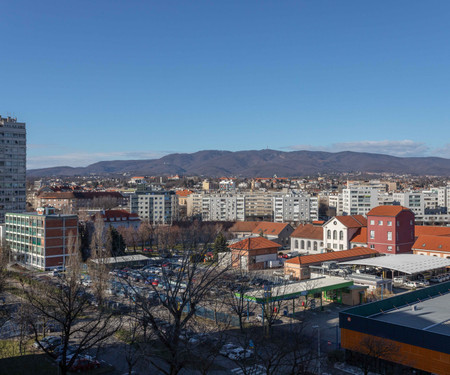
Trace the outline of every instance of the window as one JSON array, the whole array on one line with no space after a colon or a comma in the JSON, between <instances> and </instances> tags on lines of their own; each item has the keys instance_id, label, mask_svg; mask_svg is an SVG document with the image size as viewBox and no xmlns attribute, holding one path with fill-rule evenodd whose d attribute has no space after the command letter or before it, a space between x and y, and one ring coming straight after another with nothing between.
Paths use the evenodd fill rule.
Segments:
<instances>
[{"instance_id":1,"label":"window","mask_svg":"<svg viewBox=\"0 0 450 375\"><path fill-rule=\"evenodd\" d=\"M374 239L375 237L375 232L376 231L372 230L370 232L370 239Z\"/></svg>"},{"instance_id":2,"label":"window","mask_svg":"<svg viewBox=\"0 0 450 375\"><path fill-rule=\"evenodd\" d=\"M397 227L400 226L400 222L398 220L397 223Z\"/></svg>"},{"instance_id":3,"label":"window","mask_svg":"<svg viewBox=\"0 0 450 375\"><path fill-rule=\"evenodd\" d=\"M344 239L344 232L342 231L340 231L339 235L339 239L342 240Z\"/></svg>"},{"instance_id":4,"label":"window","mask_svg":"<svg viewBox=\"0 0 450 375\"><path fill-rule=\"evenodd\" d=\"M327 239L331 239L331 230L328 230L327 233Z\"/></svg>"},{"instance_id":5,"label":"window","mask_svg":"<svg viewBox=\"0 0 450 375\"><path fill-rule=\"evenodd\" d=\"M374 220L370 220L370 225L375 225L375 221Z\"/></svg>"},{"instance_id":6,"label":"window","mask_svg":"<svg viewBox=\"0 0 450 375\"><path fill-rule=\"evenodd\" d=\"M392 240L392 232L388 231L390 232L387 232L387 238L388 240Z\"/></svg>"},{"instance_id":7,"label":"window","mask_svg":"<svg viewBox=\"0 0 450 375\"><path fill-rule=\"evenodd\" d=\"M379 220L378 223L378 225L382 226L383 225L383 221L381 220Z\"/></svg>"},{"instance_id":8,"label":"window","mask_svg":"<svg viewBox=\"0 0 450 375\"><path fill-rule=\"evenodd\" d=\"M392 226L392 221L387 221L387 225L390 226Z\"/></svg>"},{"instance_id":9,"label":"window","mask_svg":"<svg viewBox=\"0 0 450 375\"><path fill-rule=\"evenodd\" d=\"M316 251L318 250L317 242L315 241L313 245L313 250Z\"/></svg>"},{"instance_id":10,"label":"window","mask_svg":"<svg viewBox=\"0 0 450 375\"><path fill-rule=\"evenodd\" d=\"M305 244L304 240L301 240L301 249L304 249L305 248Z\"/></svg>"},{"instance_id":11,"label":"window","mask_svg":"<svg viewBox=\"0 0 450 375\"><path fill-rule=\"evenodd\" d=\"M392 246L388 246L387 249L388 251L392 251Z\"/></svg>"},{"instance_id":12,"label":"window","mask_svg":"<svg viewBox=\"0 0 450 375\"><path fill-rule=\"evenodd\" d=\"M337 232L335 229L333 232L333 240L337 240Z\"/></svg>"},{"instance_id":13,"label":"window","mask_svg":"<svg viewBox=\"0 0 450 375\"><path fill-rule=\"evenodd\" d=\"M339 246L339 250L343 250L343 246L341 243Z\"/></svg>"},{"instance_id":14,"label":"window","mask_svg":"<svg viewBox=\"0 0 450 375\"><path fill-rule=\"evenodd\" d=\"M371 246L370 244L370 248L373 249L376 247L372 244Z\"/></svg>"},{"instance_id":15,"label":"window","mask_svg":"<svg viewBox=\"0 0 450 375\"><path fill-rule=\"evenodd\" d=\"M298 248L299 244L298 240L295 240L295 245L294 245L296 249Z\"/></svg>"},{"instance_id":16,"label":"window","mask_svg":"<svg viewBox=\"0 0 450 375\"><path fill-rule=\"evenodd\" d=\"M413 220L410 220L410 225L413 225Z\"/></svg>"},{"instance_id":17,"label":"window","mask_svg":"<svg viewBox=\"0 0 450 375\"><path fill-rule=\"evenodd\" d=\"M307 250L310 250L311 248L311 241L307 241Z\"/></svg>"}]
</instances>

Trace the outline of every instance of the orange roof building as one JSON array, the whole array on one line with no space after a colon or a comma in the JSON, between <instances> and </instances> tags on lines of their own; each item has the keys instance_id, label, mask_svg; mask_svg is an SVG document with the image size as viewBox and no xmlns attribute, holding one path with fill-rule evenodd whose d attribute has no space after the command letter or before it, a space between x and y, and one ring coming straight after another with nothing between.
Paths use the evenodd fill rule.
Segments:
<instances>
[{"instance_id":1,"label":"orange roof building","mask_svg":"<svg viewBox=\"0 0 450 375\"><path fill-rule=\"evenodd\" d=\"M346 261L371 257L378 255L378 252L372 249L364 247L358 247L348 250L301 256L287 260L284 265L284 270L285 274L290 276L295 279L306 279L310 278L310 271L309 266L320 265L325 262L330 261Z\"/></svg>"},{"instance_id":2,"label":"orange roof building","mask_svg":"<svg viewBox=\"0 0 450 375\"><path fill-rule=\"evenodd\" d=\"M450 258L450 234L446 235L420 235L415 242L412 247L413 254L424 255L446 258Z\"/></svg>"},{"instance_id":3,"label":"orange roof building","mask_svg":"<svg viewBox=\"0 0 450 375\"><path fill-rule=\"evenodd\" d=\"M274 262L278 260L277 256L280 245L263 237L250 237L235 243L228 246L232 253L232 263L233 267L242 269L247 271L256 270L260 270L270 267L270 262Z\"/></svg>"}]
</instances>

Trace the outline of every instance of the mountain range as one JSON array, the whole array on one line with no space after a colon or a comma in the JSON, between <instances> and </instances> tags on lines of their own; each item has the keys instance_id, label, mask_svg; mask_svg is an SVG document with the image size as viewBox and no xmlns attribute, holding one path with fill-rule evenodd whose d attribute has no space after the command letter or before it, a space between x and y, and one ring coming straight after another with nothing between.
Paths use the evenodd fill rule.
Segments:
<instances>
[{"instance_id":1,"label":"mountain range","mask_svg":"<svg viewBox=\"0 0 450 375\"><path fill-rule=\"evenodd\" d=\"M180 153L170 154L158 159L144 160L126 160L102 161L83 167L73 167L65 166L27 170L27 175L31 177L68 176L83 176L93 174L99 175L128 173L145 176L158 175L184 175L262 177L269 177L275 175L282 177L313 175L319 173L334 173L357 172L406 174L423 175L450 176L450 159L435 157L398 157L382 154L364 153L345 151L336 153L317 151L296 151L286 152L267 149L263 150L241 151L233 152L229 151L207 150L191 153Z\"/></svg>"}]
</instances>

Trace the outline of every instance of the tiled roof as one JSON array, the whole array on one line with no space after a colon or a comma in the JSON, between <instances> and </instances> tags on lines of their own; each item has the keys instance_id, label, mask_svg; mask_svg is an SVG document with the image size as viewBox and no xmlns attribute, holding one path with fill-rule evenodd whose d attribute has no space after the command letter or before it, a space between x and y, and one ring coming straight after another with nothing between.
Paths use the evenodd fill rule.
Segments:
<instances>
[{"instance_id":1,"label":"tiled roof","mask_svg":"<svg viewBox=\"0 0 450 375\"><path fill-rule=\"evenodd\" d=\"M360 215L351 215L347 216L336 216L335 218L348 228L352 228L365 227L367 226L367 220L364 216Z\"/></svg>"},{"instance_id":2,"label":"tiled roof","mask_svg":"<svg viewBox=\"0 0 450 375\"><path fill-rule=\"evenodd\" d=\"M450 237L448 236L424 235L420 235L417 239L411 249L418 250L430 250L450 252Z\"/></svg>"},{"instance_id":3,"label":"tiled roof","mask_svg":"<svg viewBox=\"0 0 450 375\"><path fill-rule=\"evenodd\" d=\"M250 232L250 233L258 226L260 222L252 221L238 221L228 230L231 232Z\"/></svg>"},{"instance_id":4,"label":"tiled roof","mask_svg":"<svg viewBox=\"0 0 450 375\"><path fill-rule=\"evenodd\" d=\"M285 228L289 226L289 224L283 223L264 222L260 222L258 226L251 232L254 234L260 234L261 232L265 235L272 235L276 236L280 234Z\"/></svg>"},{"instance_id":5,"label":"tiled roof","mask_svg":"<svg viewBox=\"0 0 450 375\"><path fill-rule=\"evenodd\" d=\"M350 242L357 243L367 243L367 228L365 227L363 227L358 230L350 241Z\"/></svg>"},{"instance_id":6,"label":"tiled roof","mask_svg":"<svg viewBox=\"0 0 450 375\"><path fill-rule=\"evenodd\" d=\"M415 228L415 236L417 237L423 235L434 235L439 236L446 235L450 235L450 227L432 226L422 226L416 225Z\"/></svg>"},{"instance_id":7,"label":"tiled roof","mask_svg":"<svg viewBox=\"0 0 450 375\"><path fill-rule=\"evenodd\" d=\"M288 260L287 259L285 263L305 265L324 262L333 260L338 261L342 260L343 261L348 258L357 257L368 257L379 253L375 250L364 247L355 247L354 249L332 252L319 254L299 256Z\"/></svg>"},{"instance_id":8,"label":"tiled roof","mask_svg":"<svg viewBox=\"0 0 450 375\"><path fill-rule=\"evenodd\" d=\"M188 190L178 190L177 192L176 190L176 195L183 197L186 197L193 193L192 191Z\"/></svg>"},{"instance_id":9,"label":"tiled roof","mask_svg":"<svg viewBox=\"0 0 450 375\"><path fill-rule=\"evenodd\" d=\"M379 206L374 208L367 213L367 216L386 216L393 217L397 216L400 212L405 211L411 211L406 207L395 205L386 205L384 206Z\"/></svg>"},{"instance_id":10,"label":"tiled roof","mask_svg":"<svg viewBox=\"0 0 450 375\"><path fill-rule=\"evenodd\" d=\"M258 249L277 248L277 249L282 246L277 243L269 240L263 237L250 237L245 239L228 246L230 249L243 250L254 250Z\"/></svg>"},{"instance_id":11,"label":"tiled roof","mask_svg":"<svg viewBox=\"0 0 450 375\"><path fill-rule=\"evenodd\" d=\"M291 237L312 239L323 240L323 228L321 227L315 226L311 224L305 224L303 225L299 225L294 231L291 235Z\"/></svg>"}]
</instances>

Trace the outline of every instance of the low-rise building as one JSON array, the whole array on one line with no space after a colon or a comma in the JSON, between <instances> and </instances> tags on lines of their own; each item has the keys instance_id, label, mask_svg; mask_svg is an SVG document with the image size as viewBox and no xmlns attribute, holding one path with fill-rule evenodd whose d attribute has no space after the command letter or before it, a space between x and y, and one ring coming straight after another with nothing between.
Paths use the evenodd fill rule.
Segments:
<instances>
[{"instance_id":1,"label":"low-rise building","mask_svg":"<svg viewBox=\"0 0 450 375\"><path fill-rule=\"evenodd\" d=\"M60 269L64 268L68 258L76 246L78 235L78 217L75 215L64 215L56 214L54 207L39 208L35 213L6 213L6 241L10 248L14 260L42 270L48 270L56 268Z\"/></svg>"},{"instance_id":2,"label":"low-rise building","mask_svg":"<svg viewBox=\"0 0 450 375\"><path fill-rule=\"evenodd\" d=\"M450 258L450 236L446 235L442 236L438 235L420 235L415 242L412 247L413 254L433 256L435 257Z\"/></svg>"},{"instance_id":3,"label":"low-rise building","mask_svg":"<svg viewBox=\"0 0 450 375\"><path fill-rule=\"evenodd\" d=\"M367 221L365 217L361 215L355 215L351 216L336 216L326 222L323 226L323 238L326 249L336 251L346 250L351 248L351 239L360 232L360 229L367 226Z\"/></svg>"},{"instance_id":4,"label":"low-rise building","mask_svg":"<svg viewBox=\"0 0 450 375\"><path fill-rule=\"evenodd\" d=\"M229 245L229 247L232 253L232 264L234 268L239 268L246 271L257 270L261 270L270 267L270 262L277 261L278 255L278 250L280 246L278 243L271 241L263 237L257 236L259 237L253 237L247 238L233 244Z\"/></svg>"},{"instance_id":5,"label":"low-rise building","mask_svg":"<svg viewBox=\"0 0 450 375\"><path fill-rule=\"evenodd\" d=\"M377 252L371 249L362 247L363 248L356 248L348 250L318 254L299 256L285 261L284 266L284 273L294 279L302 280L303 279L309 279L311 275L310 266L319 266L325 262L336 261L336 262L353 260L377 256Z\"/></svg>"},{"instance_id":6,"label":"low-rise building","mask_svg":"<svg viewBox=\"0 0 450 375\"><path fill-rule=\"evenodd\" d=\"M311 224L302 224L297 227L291 235L291 251L297 251L303 254L315 253L319 253L323 252L324 247L323 238L323 230L322 226L315 225Z\"/></svg>"},{"instance_id":7,"label":"low-rise building","mask_svg":"<svg viewBox=\"0 0 450 375\"><path fill-rule=\"evenodd\" d=\"M277 243L281 246L289 246L290 242L290 236L294 229L289 224L283 223L264 222L260 222L257 227L253 229L252 234L254 235L258 235L266 237L268 239Z\"/></svg>"},{"instance_id":8,"label":"low-rise building","mask_svg":"<svg viewBox=\"0 0 450 375\"><path fill-rule=\"evenodd\" d=\"M368 235L367 242L369 247L376 250L381 253L394 254L410 253L414 240L414 213L406 207L390 205L392 206L378 206L367 213L367 231Z\"/></svg>"}]
</instances>

